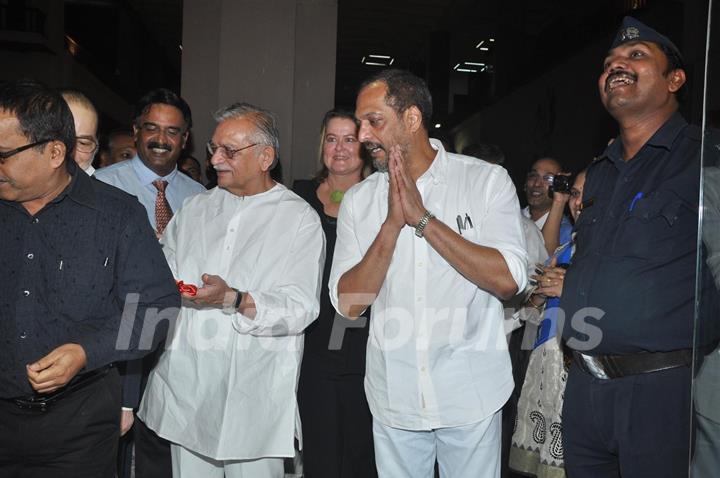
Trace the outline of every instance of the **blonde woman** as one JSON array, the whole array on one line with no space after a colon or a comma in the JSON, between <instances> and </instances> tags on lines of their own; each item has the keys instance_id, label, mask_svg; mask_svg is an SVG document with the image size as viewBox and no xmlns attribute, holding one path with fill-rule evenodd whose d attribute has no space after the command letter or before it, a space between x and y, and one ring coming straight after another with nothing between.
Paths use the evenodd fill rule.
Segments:
<instances>
[{"instance_id":1,"label":"blonde woman","mask_svg":"<svg viewBox=\"0 0 720 478\"><path fill-rule=\"evenodd\" d=\"M320 216L326 239L326 256L320 304L320 316L305 330L305 346L298 390L298 400L303 432L303 469L305 478L330 477L334 478L367 477L376 476L372 436L372 420L364 392L365 354L368 332L367 322L348 320L337 314L330 301L328 293L328 282L336 238L336 220L345 191L362 180L369 170L357 135L358 127L352 113L332 109L325 116L322 123L320 145L321 168L314 179L296 181L292 189L310 204Z\"/></svg>"}]
</instances>

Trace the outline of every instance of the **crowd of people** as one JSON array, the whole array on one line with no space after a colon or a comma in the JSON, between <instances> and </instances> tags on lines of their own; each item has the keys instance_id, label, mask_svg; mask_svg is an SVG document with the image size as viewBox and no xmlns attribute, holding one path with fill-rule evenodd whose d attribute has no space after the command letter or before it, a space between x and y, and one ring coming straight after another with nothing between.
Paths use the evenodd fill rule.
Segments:
<instances>
[{"instance_id":1,"label":"crowd of people","mask_svg":"<svg viewBox=\"0 0 720 478\"><path fill-rule=\"evenodd\" d=\"M203 183L203 162L184 152L192 127L191 107L179 95L161 87L138 100L130 131L113 131L103 152L98 141L98 112L85 94L74 90L56 91L29 79L0 84L0 220L2 224L0 333L0 477L279 478L300 449L304 477L403 477L678 478L690 467L692 331L700 171L700 132L677 113L686 80L680 51L666 36L627 16L604 59L598 85L602 103L620 130L601 155L572 176L557 157L539 157L529 168L523 187L527 207L523 209L498 147L479 143L458 154L429 135L433 103L426 82L408 71L385 68L359 87L354 111L331 109L320 122L317 174L287 187L275 180L280 141L276 115L244 101L223 106L214 115L216 126L205 147L215 178L209 189ZM719 429L708 420L702 432L715 437Z\"/></svg>"}]
</instances>

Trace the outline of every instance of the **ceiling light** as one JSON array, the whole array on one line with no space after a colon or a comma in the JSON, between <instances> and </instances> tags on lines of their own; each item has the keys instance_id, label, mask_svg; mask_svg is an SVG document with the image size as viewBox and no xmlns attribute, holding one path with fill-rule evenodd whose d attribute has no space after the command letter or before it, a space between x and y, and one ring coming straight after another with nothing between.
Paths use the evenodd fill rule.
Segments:
<instances>
[{"instance_id":1,"label":"ceiling light","mask_svg":"<svg viewBox=\"0 0 720 478\"><path fill-rule=\"evenodd\" d=\"M487 72L492 72L492 65L485 63L468 61L464 61L455 65L453 69L458 72L468 73Z\"/></svg>"},{"instance_id":2,"label":"ceiling light","mask_svg":"<svg viewBox=\"0 0 720 478\"><path fill-rule=\"evenodd\" d=\"M475 48L476 48L476 49L481 47L483 45L484 41L483 39L482 41L481 41L477 44Z\"/></svg>"},{"instance_id":3,"label":"ceiling light","mask_svg":"<svg viewBox=\"0 0 720 478\"><path fill-rule=\"evenodd\" d=\"M442 127L441 123L437 123L434 125L436 129L438 129Z\"/></svg>"},{"instance_id":4,"label":"ceiling light","mask_svg":"<svg viewBox=\"0 0 720 478\"><path fill-rule=\"evenodd\" d=\"M394 62L394 58L389 55L373 54L369 54L362 57L361 63L366 65L375 66L391 66Z\"/></svg>"}]
</instances>

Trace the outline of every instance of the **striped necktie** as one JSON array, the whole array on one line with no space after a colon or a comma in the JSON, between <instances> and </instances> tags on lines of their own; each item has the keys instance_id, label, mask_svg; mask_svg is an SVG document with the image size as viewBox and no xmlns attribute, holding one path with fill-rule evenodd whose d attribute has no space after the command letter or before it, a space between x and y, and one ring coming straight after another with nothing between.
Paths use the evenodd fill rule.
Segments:
<instances>
[{"instance_id":1,"label":"striped necktie","mask_svg":"<svg viewBox=\"0 0 720 478\"><path fill-rule=\"evenodd\" d=\"M171 208L166 198L165 191L168 182L161 179L157 179L152 183L158 191L156 196L155 209L156 228L158 233L162 234L173 215Z\"/></svg>"}]
</instances>

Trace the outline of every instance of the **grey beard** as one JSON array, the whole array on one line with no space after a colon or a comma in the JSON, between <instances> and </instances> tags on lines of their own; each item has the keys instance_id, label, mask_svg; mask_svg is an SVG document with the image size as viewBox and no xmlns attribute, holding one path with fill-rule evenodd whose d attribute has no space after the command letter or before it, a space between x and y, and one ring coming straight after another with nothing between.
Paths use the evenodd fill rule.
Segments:
<instances>
[{"instance_id":1,"label":"grey beard","mask_svg":"<svg viewBox=\"0 0 720 478\"><path fill-rule=\"evenodd\" d=\"M377 171L383 173L387 173L389 170L388 166L388 162L386 159L385 161L378 159L373 159L373 164Z\"/></svg>"}]
</instances>

